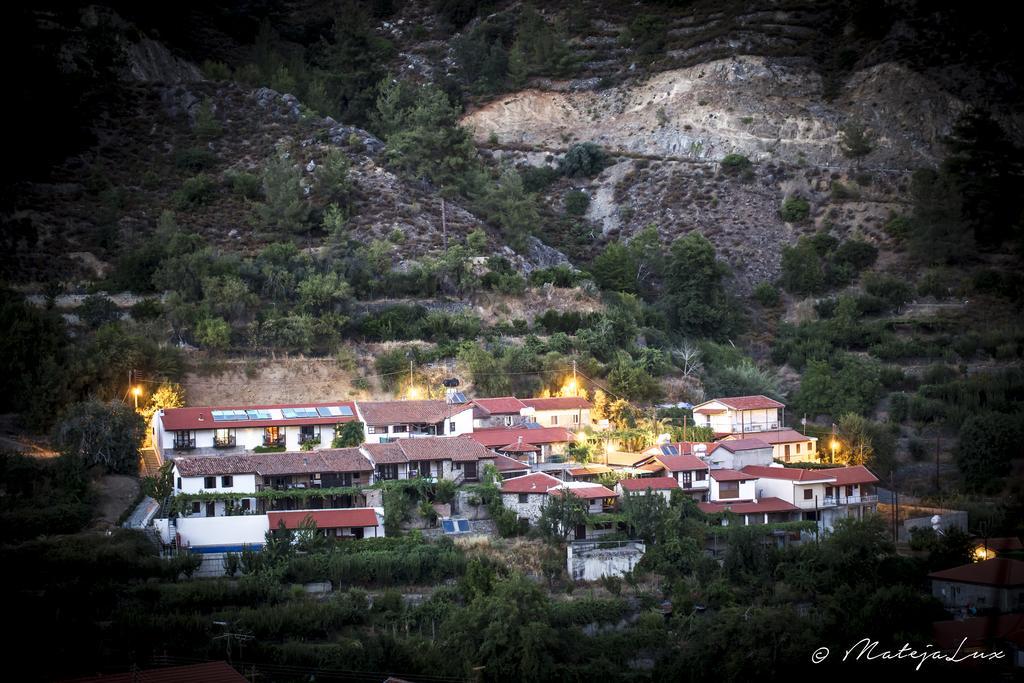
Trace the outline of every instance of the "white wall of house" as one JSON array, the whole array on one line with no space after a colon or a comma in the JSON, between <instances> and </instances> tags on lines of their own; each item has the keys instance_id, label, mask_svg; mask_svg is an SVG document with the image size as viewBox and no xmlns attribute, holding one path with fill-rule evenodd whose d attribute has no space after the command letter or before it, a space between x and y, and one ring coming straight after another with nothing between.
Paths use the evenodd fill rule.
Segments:
<instances>
[{"instance_id":1,"label":"white wall of house","mask_svg":"<svg viewBox=\"0 0 1024 683\"><path fill-rule=\"evenodd\" d=\"M177 519L176 524L182 547L187 546L195 547L228 545L229 546L259 544L264 544L266 532L270 529L268 515L242 515L223 517L194 517Z\"/></svg>"},{"instance_id":2,"label":"white wall of house","mask_svg":"<svg viewBox=\"0 0 1024 683\"><path fill-rule=\"evenodd\" d=\"M423 435L413 431L414 427L413 423L399 423L383 425L367 423L365 428L367 442L383 443L402 438L415 438ZM435 436L456 436L472 433L474 427L473 412L471 407L453 406L451 415L441 424L442 430Z\"/></svg>"},{"instance_id":3,"label":"white wall of house","mask_svg":"<svg viewBox=\"0 0 1024 683\"><path fill-rule=\"evenodd\" d=\"M805 441L800 441L783 444L774 444L773 451L773 455L774 459L784 462L817 462L818 458L816 446L817 438L809 438Z\"/></svg>"},{"instance_id":4,"label":"white wall of house","mask_svg":"<svg viewBox=\"0 0 1024 683\"><path fill-rule=\"evenodd\" d=\"M776 408L749 410L735 410L721 403L713 402L701 407L710 410L722 410L723 412L711 414L695 411L694 416L695 424L710 426L716 433L734 433L763 431L780 428L780 409Z\"/></svg>"},{"instance_id":5,"label":"white wall of house","mask_svg":"<svg viewBox=\"0 0 1024 683\"><path fill-rule=\"evenodd\" d=\"M589 407L581 409L537 410L536 409L532 417L533 421L545 427L555 426L575 430L592 424Z\"/></svg>"},{"instance_id":6,"label":"white wall of house","mask_svg":"<svg viewBox=\"0 0 1024 683\"><path fill-rule=\"evenodd\" d=\"M249 451L264 445L265 428L261 427L246 427L242 428L216 428L190 430L195 442L195 451L203 449L221 452ZM153 443L162 456L177 454L189 454L187 450L175 451L174 446L176 432L164 430L158 414L153 420ZM280 432L285 438L285 448L289 451L299 451L301 446L301 425L296 422L279 427ZM313 445L315 449L330 448L336 425L311 425L314 434L319 433L321 443ZM215 436L223 440L233 436L235 445L230 447L217 448Z\"/></svg>"},{"instance_id":7,"label":"white wall of house","mask_svg":"<svg viewBox=\"0 0 1024 683\"><path fill-rule=\"evenodd\" d=\"M643 489L643 490L631 492L629 495L655 495L663 497L668 502L671 498L672 491L669 489L659 489L655 490ZM615 491L621 495L619 496L624 496L628 494L622 489L621 485L616 484Z\"/></svg>"},{"instance_id":8,"label":"white wall of house","mask_svg":"<svg viewBox=\"0 0 1024 683\"><path fill-rule=\"evenodd\" d=\"M738 491L738 495L728 495L728 497L723 497L721 490L722 483L712 478L710 483L709 496L710 501L749 500L754 500L757 492L756 483L758 480L753 478L739 481ZM730 484L735 482L725 482L723 483Z\"/></svg>"},{"instance_id":9,"label":"white wall of house","mask_svg":"<svg viewBox=\"0 0 1024 683\"><path fill-rule=\"evenodd\" d=\"M218 475L209 477L213 479L214 487L207 487L207 476L181 477L176 467L173 469L175 493L198 493L204 491L212 493L256 493L258 476L253 474ZM231 476L231 486L226 486L222 476Z\"/></svg>"},{"instance_id":10,"label":"white wall of house","mask_svg":"<svg viewBox=\"0 0 1024 683\"><path fill-rule=\"evenodd\" d=\"M708 470L691 470L687 471L669 472L667 476L674 478L679 483L680 487L690 490L708 490L710 485L710 476ZM688 472L690 476L688 483L686 476ZM703 476L702 480L697 478Z\"/></svg>"},{"instance_id":11,"label":"white wall of house","mask_svg":"<svg viewBox=\"0 0 1024 683\"><path fill-rule=\"evenodd\" d=\"M750 465L771 465L773 461L773 448L766 444L765 447L741 451L733 453L719 445L708 457L708 461L712 469L722 468L740 470Z\"/></svg>"}]
</instances>

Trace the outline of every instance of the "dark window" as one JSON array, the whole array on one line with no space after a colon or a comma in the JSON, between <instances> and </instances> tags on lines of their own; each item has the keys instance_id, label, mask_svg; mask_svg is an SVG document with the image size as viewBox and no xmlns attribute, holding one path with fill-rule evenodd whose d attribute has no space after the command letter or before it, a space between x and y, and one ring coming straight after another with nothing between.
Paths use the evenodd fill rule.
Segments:
<instances>
[{"instance_id":1,"label":"dark window","mask_svg":"<svg viewBox=\"0 0 1024 683\"><path fill-rule=\"evenodd\" d=\"M828 497L833 497L834 493L834 488L831 486L827 486L825 490L825 496Z\"/></svg>"},{"instance_id":2,"label":"dark window","mask_svg":"<svg viewBox=\"0 0 1024 683\"><path fill-rule=\"evenodd\" d=\"M703 470L701 470L696 472L696 481L705 481L706 479L707 472Z\"/></svg>"},{"instance_id":3,"label":"dark window","mask_svg":"<svg viewBox=\"0 0 1024 683\"><path fill-rule=\"evenodd\" d=\"M519 493L521 494L518 494L518 501L520 504L524 504L528 503L528 498L529 498L528 494L523 493Z\"/></svg>"},{"instance_id":4,"label":"dark window","mask_svg":"<svg viewBox=\"0 0 1024 683\"><path fill-rule=\"evenodd\" d=\"M449 432L453 434L456 430L456 425L455 421L450 421L449 424Z\"/></svg>"},{"instance_id":5,"label":"dark window","mask_svg":"<svg viewBox=\"0 0 1024 683\"><path fill-rule=\"evenodd\" d=\"M216 477L212 476L204 477L204 489L216 489L217 485L216 484Z\"/></svg>"},{"instance_id":6,"label":"dark window","mask_svg":"<svg viewBox=\"0 0 1024 683\"><path fill-rule=\"evenodd\" d=\"M265 446L285 445L285 432L283 428L275 426L264 427L264 437L263 441Z\"/></svg>"},{"instance_id":7,"label":"dark window","mask_svg":"<svg viewBox=\"0 0 1024 683\"><path fill-rule=\"evenodd\" d=\"M731 482L719 482L719 498L739 498L739 481L733 481Z\"/></svg>"},{"instance_id":8,"label":"dark window","mask_svg":"<svg viewBox=\"0 0 1024 683\"><path fill-rule=\"evenodd\" d=\"M381 464L377 466L377 472L380 479L385 480L393 480L398 479L398 464Z\"/></svg>"},{"instance_id":9,"label":"dark window","mask_svg":"<svg viewBox=\"0 0 1024 683\"><path fill-rule=\"evenodd\" d=\"M221 486L224 488L229 488L233 487L233 476L227 475L221 477Z\"/></svg>"},{"instance_id":10,"label":"dark window","mask_svg":"<svg viewBox=\"0 0 1024 683\"><path fill-rule=\"evenodd\" d=\"M394 425L392 428L392 433L405 433L409 430L407 425Z\"/></svg>"},{"instance_id":11,"label":"dark window","mask_svg":"<svg viewBox=\"0 0 1024 683\"><path fill-rule=\"evenodd\" d=\"M206 517L215 517L215 502L211 501L206 503Z\"/></svg>"},{"instance_id":12,"label":"dark window","mask_svg":"<svg viewBox=\"0 0 1024 683\"><path fill-rule=\"evenodd\" d=\"M477 462L467 462L465 465L465 478L471 480L477 478Z\"/></svg>"},{"instance_id":13,"label":"dark window","mask_svg":"<svg viewBox=\"0 0 1024 683\"><path fill-rule=\"evenodd\" d=\"M689 487L692 483L692 472L687 471L682 473L682 485Z\"/></svg>"},{"instance_id":14,"label":"dark window","mask_svg":"<svg viewBox=\"0 0 1024 683\"><path fill-rule=\"evenodd\" d=\"M199 514L201 510L201 506L200 502L196 501L192 502L192 514Z\"/></svg>"},{"instance_id":15,"label":"dark window","mask_svg":"<svg viewBox=\"0 0 1024 683\"><path fill-rule=\"evenodd\" d=\"M804 489L803 492L803 496L804 500L809 500L813 499L813 490L811 489Z\"/></svg>"},{"instance_id":16,"label":"dark window","mask_svg":"<svg viewBox=\"0 0 1024 683\"><path fill-rule=\"evenodd\" d=\"M251 500L247 498L241 500L241 509L244 511L249 511L251 508Z\"/></svg>"},{"instance_id":17,"label":"dark window","mask_svg":"<svg viewBox=\"0 0 1024 683\"><path fill-rule=\"evenodd\" d=\"M182 487L182 482L181 477L178 477L177 480L177 486L176 488L180 490Z\"/></svg>"},{"instance_id":18,"label":"dark window","mask_svg":"<svg viewBox=\"0 0 1024 683\"><path fill-rule=\"evenodd\" d=\"M851 485L847 485L845 488L845 492L847 497L849 497L853 495L853 488L855 488Z\"/></svg>"}]
</instances>

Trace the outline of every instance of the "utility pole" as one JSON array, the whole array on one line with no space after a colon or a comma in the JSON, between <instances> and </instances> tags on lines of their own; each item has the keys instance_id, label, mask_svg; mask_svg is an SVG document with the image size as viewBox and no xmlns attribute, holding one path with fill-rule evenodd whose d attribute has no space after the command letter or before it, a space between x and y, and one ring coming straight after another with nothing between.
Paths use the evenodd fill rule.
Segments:
<instances>
[{"instance_id":1,"label":"utility pole","mask_svg":"<svg viewBox=\"0 0 1024 683\"><path fill-rule=\"evenodd\" d=\"M441 198L441 216L444 248L446 255L448 250L448 243L446 225L446 210L445 199L443 195Z\"/></svg>"}]
</instances>

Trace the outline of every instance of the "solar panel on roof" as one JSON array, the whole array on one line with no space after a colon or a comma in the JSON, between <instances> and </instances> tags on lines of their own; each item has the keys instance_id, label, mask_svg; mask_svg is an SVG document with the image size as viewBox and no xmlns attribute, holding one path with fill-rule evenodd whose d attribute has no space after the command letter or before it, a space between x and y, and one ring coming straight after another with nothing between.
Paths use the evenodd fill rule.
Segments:
<instances>
[{"instance_id":1,"label":"solar panel on roof","mask_svg":"<svg viewBox=\"0 0 1024 683\"><path fill-rule=\"evenodd\" d=\"M249 418L245 411L227 410L216 410L211 412L214 421L223 421L246 420Z\"/></svg>"},{"instance_id":2,"label":"solar panel on roof","mask_svg":"<svg viewBox=\"0 0 1024 683\"><path fill-rule=\"evenodd\" d=\"M666 444L661 446L661 450L663 454L668 455L678 455L679 453L678 448L674 445L670 444Z\"/></svg>"},{"instance_id":3,"label":"solar panel on roof","mask_svg":"<svg viewBox=\"0 0 1024 683\"><path fill-rule=\"evenodd\" d=\"M456 520L459 532L468 532L470 529L468 520L463 519Z\"/></svg>"},{"instance_id":4,"label":"solar panel on roof","mask_svg":"<svg viewBox=\"0 0 1024 683\"><path fill-rule=\"evenodd\" d=\"M271 415L269 411L257 409L251 409L245 411L249 419L260 420L271 419Z\"/></svg>"},{"instance_id":5,"label":"solar panel on roof","mask_svg":"<svg viewBox=\"0 0 1024 683\"><path fill-rule=\"evenodd\" d=\"M353 412L351 407L347 406L340 406L339 408L341 416L353 416Z\"/></svg>"},{"instance_id":6,"label":"solar panel on roof","mask_svg":"<svg viewBox=\"0 0 1024 683\"><path fill-rule=\"evenodd\" d=\"M540 429L541 427L542 426L538 423L534 422L528 422L524 425L528 429Z\"/></svg>"},{"instance_id":7,"label":"solar panel on roof","mask_svg":"<svg viewBox=\"0 0 1024 683\"><path fill-rule=\"evenodd\" d=\"M294 419L298 417L295 410L291 408L284 408L280 411L282 412L282 417L286 419Z\"/></svg>"},{"instance_id":8,"label":"solar panel on roof","mask_svg":"<svg viewBox=\"0 0 1024 683\"><path fill-rule=\"evenodd\" d=\"M317 407L317 413L322 417L330 417L336 413L331 412L335 409L331 407Z\"/></svg>"},{"instance_id":9,"label":"solar panel on roof","mask_svg":"<svg viewBox=\"0 0 1024 683\"><path fill-rule=\"evenodd\" d=\"M467 398L464 392L457 392L452 395L452 403L457 404L462 404L467 402Z\"/></svg>"},{"instance_id":10,"label":"solar panel on roof","mask_svg":"<svg viewBox=\"0 0 1024 683\"><path fill-rule=\"evenodd\" d=\"M449 534L455 533L455 525L452 519L445 519L441 522L444 533Z\"/></svg>"}]
</instances>

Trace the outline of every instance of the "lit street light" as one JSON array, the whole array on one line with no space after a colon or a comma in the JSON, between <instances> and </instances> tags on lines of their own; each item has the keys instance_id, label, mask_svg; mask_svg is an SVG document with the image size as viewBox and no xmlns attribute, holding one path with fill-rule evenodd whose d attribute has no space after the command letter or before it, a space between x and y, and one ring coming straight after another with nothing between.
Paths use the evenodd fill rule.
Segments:
<instances>
[{"instance_id":1,"label":"lit street light","mask_svg":"<svg viewBox=\"0 0 1024 683\"><path fill-rule=\"evenodd\" d=\"M137 386L132 388L132 392L134 399L134 407L137 412L138 409L138 397L141 395L142 391L141 387Z\"/></svg>"}]
</instances>

